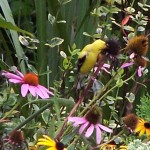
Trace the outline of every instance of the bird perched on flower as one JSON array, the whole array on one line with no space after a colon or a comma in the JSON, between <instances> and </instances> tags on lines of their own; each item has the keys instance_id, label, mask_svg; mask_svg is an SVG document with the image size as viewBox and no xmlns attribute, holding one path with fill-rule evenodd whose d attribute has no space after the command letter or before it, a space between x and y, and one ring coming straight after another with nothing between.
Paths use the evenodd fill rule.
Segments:
<instances>
[{"instance_id":1,"label":"bird perched on flower","mask_svg":"<svg viewBox=\"0 0 150 150\"><path fill-rule=\"evenodd\" d=\"M120 48L117 42L118 41L113 40L109 40L105 42L105 41L99 39L95 41L91 44L86 45L81 51L79 54L78 59L78 72L82 74L86 74L90 72L90 71L95 65L97 61L97 60L102 59L105 54L105 56L108 55L114 57L118 55L119 51L119 47Z\"/></svg>"},{"instance_id":2,"label":"bird perched on flower","mask_svg":"<svg viewBox=\"0 0 150 150\"><path fill-rule=\"evenodd\" d=\"M85 74L89 72L95 65L96 64L99 53L103 50L102 49L106 48L106 43L103 41L99 39L95 41L91 44L86 45L83 49L79 54L78 59L78 70L81 74Z\"/></svg>"}]
</instances>

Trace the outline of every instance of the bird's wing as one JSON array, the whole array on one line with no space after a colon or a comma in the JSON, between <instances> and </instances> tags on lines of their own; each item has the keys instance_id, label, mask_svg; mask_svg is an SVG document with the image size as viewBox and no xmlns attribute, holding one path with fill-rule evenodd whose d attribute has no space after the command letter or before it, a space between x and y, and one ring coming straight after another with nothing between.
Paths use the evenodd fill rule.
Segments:
<instances>
[{"instance_id":1,"label":"bird's wing","mask_svg":"<svg viewBox=\"0 0 150 150\"><path fill-rule=\"evenodd\" d=\"M78 72L85 61L88 54L86 51L82 51L79 53L78 60L78 64L77 62L78 68Z\"/></svg>"}]
</instances>

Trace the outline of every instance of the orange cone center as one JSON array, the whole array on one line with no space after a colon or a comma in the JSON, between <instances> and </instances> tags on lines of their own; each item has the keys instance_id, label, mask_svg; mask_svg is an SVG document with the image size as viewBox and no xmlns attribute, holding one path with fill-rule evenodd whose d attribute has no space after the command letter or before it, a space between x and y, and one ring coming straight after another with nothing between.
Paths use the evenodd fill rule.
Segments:
<instances>
[{"instance_id":1,"label":"orange cone center","mask_svg":"<svg viewBox=\"0 0 150 150\"><path fill-rule=\"evenodd\" d=\"M39 84L39 80L37 75L33 73L26 73L28 74L24 75L23 81L27 84L31 85L36 86Z\"/></svg>"}]
</instances>

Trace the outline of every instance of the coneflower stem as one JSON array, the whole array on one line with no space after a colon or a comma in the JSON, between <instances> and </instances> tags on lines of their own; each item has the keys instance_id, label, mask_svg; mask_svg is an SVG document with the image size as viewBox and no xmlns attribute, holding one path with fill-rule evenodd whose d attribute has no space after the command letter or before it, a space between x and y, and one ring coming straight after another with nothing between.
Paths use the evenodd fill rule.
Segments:
<instances>
[{"instance_id":1,"label":"coneflower stem","mask_svg":"<svg viewBox=\"0 0 150 150\"><path fill-rule=\"evenodd\" d=\"M65 120L63 125L62 126L62 127L60 131L56 137L55 140L56 138L59 142L59 140L63 133L65 127L66 127L68 119L68 117L72 116L73 114L81 103L83 102L84 98L87 94L89 90L93 84L94 80L99 72L104 63L105 59L106 59L104 55L104 57L98 61L98 67L96 71L95 71L91 77L89 82L87 86L84 91L83 91L76 104L70 112L68 116Z\"/></svg>"},{"instance_id":2,"label":"coneflower stem","mask_svg":"<svg viewBox=\"0 0 150 150\"><path fill-rule=\"evenodd\" d=\"M40 114L45 110L53 104L49 103L47 104L40 109L30 116L24 121L17 126L14 130L17 130L21 128L34 118L38 115Z\"/></svg>"}]
</instances>

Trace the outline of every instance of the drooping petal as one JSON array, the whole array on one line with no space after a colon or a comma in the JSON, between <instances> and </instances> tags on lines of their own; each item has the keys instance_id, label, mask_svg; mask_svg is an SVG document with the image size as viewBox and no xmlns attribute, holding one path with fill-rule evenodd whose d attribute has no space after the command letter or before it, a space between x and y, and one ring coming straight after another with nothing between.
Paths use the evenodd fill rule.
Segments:
<instances>
[{"instance_id":1,"label":"drooping petal","mask_svg":"<svg viewBox=\"0 0 150 150\"><path fill-rule=\"evenodd\" d=\"M79 129L79 134L82 134L83 132L89 124L88 120L87 122L86 122L82 125L81 126Z\"/></svg>"},{"instance_id":2,"label":"drooping petal","mask_svg":"<svg viewBox=\"0 0 150 150\"><path fill-rule=\"evenodd\" d=\"M23 78L24 76L18 69L17 71L17 67L15 71L16 73L17 74L21 77Z\"/></svg>"},{"instance_id":3,"label":"drooping petal","mask_svg":"<svg viewBox=\"0 0 150 150\"><path fill-rule=\"evenodd\" d=\"M141 131L140 129L139 136L141 136L145 133L146 129L144 127Z\"/></svg>"},{"instance_id":4,"label":"drooping petal","mask_svg":"<svg viewBox=\"0 0 150 150\"><path fill-rule=\"evenodd\" d=\"M75 127L81 124L84 124L87 120L83 117L68 117L68 122L73 122L74 123L73 126Z\"/></svg>"},{"instance_id":5,"label":"drooping petal","mask_svg":"<svg viewBox=\"0 0 150 150\"><path fill-rule=\"evenodd\" d=\"M94 130L94 125L92 123L89 128L87 130L85 134L85 137L88 137L86 138L90 137Z\"/></svg>"},{"instance_id":6,"label":"drooping petal","mask_svg":"<svg viewBox=\"0 0 150 150\"><path fill-rule=\"evenodd\" d=\"M45 99L45 97L42 92L41 92L37 86L35 86L35 91L37 95L43 99Z\"/></svg>"},{"instance_id":7,"label":"drooping petal","mask_svg":"<svg viewBox=\"0 0 150 150\"><path fill-rule=\"evenodd\" d=\"M127 62L129 63L124 63L121 67L121 68L125 68L133 65L135 63L133 62Z\"/></svg>"},{"instance_id":8,"label":"drooping petal","mask_svg":"<svg viewBox=\"0 0 150 150\"><path fill-rule=\"evenodd\" d=\"M150 129L146 129L146 135L149 136L150 136Z\"/></svg>"},{"instance_id":9,"label":"drooping petal","mask_svg":"<svg viewBox=\"0 0 150 150\"><path fill-rule=\"evenodd\" d=\"M22 80L14 79L9 79L9 82L16 83L23 83L23 81Z\"/></svg>"},{"instance_id":10,"label":"drooping petal","mask_svg":"<svg viewBox=\"0 0 150 150\"><path fill-rule=\"evenodd\" d=\"M51 95L54 95L54 93L48 90L48 89L41 85L38 85L38 87L44 91L45 91Z\"/></svg>"},{"instance_id":11,"label":"drooping petal","mask_svg":"<svg viewBox=\"0 0 150 150\"><path fill-rule=\"evenodd\" d=\"M113 131L113 130L103 125L99 124L97 124L101 129L107 132L112 133Z\"/></svg>"},{"instance_id":12,"label":"drooping petal","mask_svg":"<svg viewBox=\"0 0 150 150\"><path fill-rule=\"evenodd\" d=\"M36 86L29 85L29 92L35 97L36 96L35 87Z\"/></svg>"},{"instance_id":13,"label":"drooping petal","mask_svg":"<svg viewBox=\"0 0 150 150\"><path fill-rule=\"evenodd\" d=\"M6 72L2 72L2 76L3 75L7 78L11 79L15 79L22 80L22 78L21 77L16 75L12 73Z\"/></svg>"},{"instance_id":14,"label":"drooping petal","mask_svg":"<svg viewBox=\"0 0 150 150\"><path fill-rule=\"evenodd\" d=\"M44 97L45 98L49 98L49 93L48 95L47 91L44 90L44 88L38 85L36 87L41 91Z\"/></svg>"},{"instance_id":15,"label":"drooping petal","mask_svg":"<svg viewBox=\"0 0 150 150\"><path fill-rule=\"evenodd\" d=\"M110 65L105 63L104 64L102 67L106 68L110 68Z\"/></svg>"},{"instance_id":16,"label":"drooping petal","mask_svg":"<svg viewBox=\"0 0 150 150\"><path fill-rule=\"evenodd\" d=\"M98 125L95 125L96 133L96 143L99 144L100 144L102 138L101 135L102 134L100 129Z\"/></svg>"},{"instance_id":17,"label":"drooping petal","mask_svg":"<svg viewBox=\"0 0 150 150\"><path fill-rule=\"evenodd\" d=\"M135 57L135 53L133 53L128 57L131 59L133 59Z\"/></svg>"},{"instance_id":18,"label":"drooping petal","mask_svg":"<svg viewBox=\"0 0 150 150\"><path fill-rule=\"evenodd\" d=\"M22 84L21 89L21 93L24 98L27 94L29 87L29 85L27 84Z\"/></svg>"},{"instance_id":19,"label":"drooping petal","mask_svg":"<svg viewBox=\"0 0 150 150\"><path fill-rule=\"evenodd\" d=\"M138 68L138 76L141 77L142 75L142 67L140 65Z\"/></svg>"}]
</instances>

